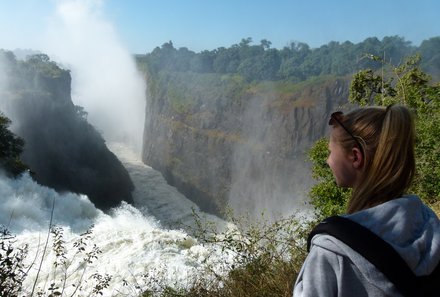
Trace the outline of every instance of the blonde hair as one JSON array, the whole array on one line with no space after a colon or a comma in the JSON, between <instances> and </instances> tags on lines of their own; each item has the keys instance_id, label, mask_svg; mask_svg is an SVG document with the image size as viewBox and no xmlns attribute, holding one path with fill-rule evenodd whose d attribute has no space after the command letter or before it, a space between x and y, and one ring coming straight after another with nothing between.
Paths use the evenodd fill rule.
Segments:
<instances>
[{"instance_id":1,"label":"blonde hair","mask_svg":"<svg viewBox=\"0 0 440 297\"><path fill-rule=\"evenodd\" d=\"M348 203L347 212L351 213L377 205L387 201L401 197L411 184L415 171L414 144L415 132L412 114L405 106L397 105L392 105L386 108L382 107L369 107L357 109L341 117L341 122L356 138L357 142L347 133L341 133L341 137L337 140L348 153L354 146L361 144L364 158L364 163L361 181L353 188L352 195Z\"/></svg>"}]
</instances>

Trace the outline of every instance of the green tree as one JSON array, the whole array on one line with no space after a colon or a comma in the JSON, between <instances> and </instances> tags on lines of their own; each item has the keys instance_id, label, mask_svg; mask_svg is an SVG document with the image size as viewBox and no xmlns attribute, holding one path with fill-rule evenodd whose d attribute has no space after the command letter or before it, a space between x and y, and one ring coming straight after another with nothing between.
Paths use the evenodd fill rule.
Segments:
<instances>
[{"instance_id":1,"label":"green tree","mask_svg":"<svg viewBox=\"0 0 440 297\"><path fill-rule=\"evenodd\" d=\"M401 62L403 57L407 57L407 56L412 54L414 49L409 41L405 41L403 37L395 36L387 36L382 39L381 56L385 59L383 61L394 65Z\"/></svg>"},{"instance_id":2,"label":"green tree","mask_svg":"<svg viewBox=\"0 0 440 297\"><path fill-rule=\"evenodd\" d=\"M157 47L148 55L148 59L149 69L157 72L161 70L173 70L175 56L177 51L174 47L172 41L167 42L169 43L164 43L161 47Z\"/></svg>"},{"instance_id":3,"label":"green tree","mask_svg":"<svg viewBox=\"0 0 440 297\"><path fill-rule=\"evenodd\" d=\"M28 168L21 162L20 157L24 147L24 140L18 137L9 130L8 128L11 122L9 119L0 113L0 168L4 170L8 175L13 176L17 176Z\"/></svg>"},{"instance_id":4,"label":"green tree","mask_svg":"<svg viewBox=\"0 0 440 297\"><path fill-rule=\"evenodd\" d=\"M174 61L174 67L175 71L177 71L184 72L189 70L191 61L195 55L195 53L189 50L185 47L180 47L175 54Z\"/></svg>"},{"instance_id":5,"label":"green tree","mask_svg":"<svg viewBox=\"0 0 440 297\"><path fill-rule=\"evenodd\" d=\"M155 48L151 53L146 55L149 71L155 72L162 71L171 71L184 72L189 71L201 73L240 74L245 73L247 81L255 81L280 79L292 81L303 81L313 76L326 75L348 75L358 70L368 68L374 71L381 68L381 62L368 58L371 54L380 57L391 64L403 61L405 57L418 51L422 54L424 61L422 69L440 78L440 50L438 46L439 36L424 41L419 48L412 46L410 42L399 36L388 36L380 40L375 37L367 38L363 42L356 44L346 41L342 43L333 41L312 50L306 43L294 42L280 50L271 48L271 42L263 38L258 45L252 45L253 41L251 37L241 39L240 43L234 44L230 48L220 47L211 51L206 50L199 53L193 52L184 47L176 49L171 41ZM44 55L35 58L44 62ZM138 63L143 59L137 55ZM259 64L254 67L253 63Z\"/></svg>"},{"instance_id":6,"label":"green tree","mask_svg":"<svg viewBox=\"0 0 440 297\"><path fill-rule=\"evenodd\" d=\"M395 103L406 105L414 111L416 118L416 173L415 180L413 184L412 191L421 196L426 202L431 203L437 202L440 198L440 83L431 83L431 77L421 70L420 65L420 56L416 55L407 59L405 63L397 67L393 67L388 64L384 64L384 67L388 66L391 70L384 72L390 75L382 75L359 73L354 79L351 91L351 101L362 105L368 104L363 94L368 93L374 104L379 105L387 105Z\"/></svg>"},{"instance_id":7,"label":"green tree","mask_svg":"<svg viewBox=\"0 0 440 297\"><path fill-rule=\"evenodd\" d=\"M207 50L203 51L199 54L194 55L190 63L190 70L194 72L203 73L208 73L213 72L213 61L215 57L215 55L211 52Z\"/></svg>"},{"instance_id":8,"label":"green tree","mask_svg":"<svg viewBox=\"0 0 440 297\"><path fill-rule=\"evenodd\" d=\"M242 61L239 66L237 70L239 74L243 76L247 81L260 80L275 80L279 69L281 61L278 51L274 49L270 49L265 51L260 55L256 56L252 56Z\"/></svg>"},{"instance_id":9,"label":"green tree","mask_svg":"<svg viewBox=\"0 0 440 297\"><path fill-rule=\"evenodd\" d=\"M318 218L322 218L327 217L345 212L346 205L350 192L349 190L337 186L332 173L326 162L328 155L328 140L323 138L316 142L309 152L309 157L312 162L312 177L318 181L311 189L309 193L311 203L315 209L315 213Z\"/></svg>"},{"instance_id":10,"label":"green tree","mask_svg":"<svg viewBox=\"0 0 440 297\"><path fill-rule=\"evenodd\" d=\"M422 57L423 61L421 65L424 70L430 73L435 77L440 78L440 37L434 37L423 41L420 46L418 50Z\"/></svg>"},{"instance_id":11,"label":"green tree","mask_svg":"<svg viewBox=\"0 0 440 297\"><path fill-rule=\"evenodd\" d=\"M238 65L240 64L240 60L238 47L232 47L227 49L227 48L222 47L217 50L216 55L213 62L213 70L217 73L236 73L237 71Z\"/></svg>"},{"instance_id":12,"label":"green tree","mask_svg":"<svg viewBox=\"0 0 440 297\"><path fill-rule=\"evenodd\" d=\"M262 46L264 50L265 50L269 49L272 43L269 41L265 39L262 39L260 42L261 48Z\"/></svg>"}]
</instances>

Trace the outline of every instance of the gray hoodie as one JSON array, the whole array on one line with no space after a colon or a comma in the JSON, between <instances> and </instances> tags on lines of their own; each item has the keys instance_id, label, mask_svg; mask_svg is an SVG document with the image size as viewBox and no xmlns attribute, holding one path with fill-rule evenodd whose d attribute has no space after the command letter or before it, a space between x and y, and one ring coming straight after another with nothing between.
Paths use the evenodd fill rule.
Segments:
<instances>
[{"instance_id":1,"label":"gray hoodie","mask_svg":"<svg viewBox=\"0 0 440 297\"><path fill-rule=\"evenodd\" d=\"M372 264L351 248L334 237L323 234L318 234L312 239L310 252L303 265L294 287L293 297L315 296L337 296L341 297L350 296L362 297L367 296L401 296L392 283ZM408 195L350 215L346 215L346 217L368 228L389 243L399 253L416 275L429 275L440 261L440 221L432 210L422 203L418 196Z\"/></svg>"}]
</instances>

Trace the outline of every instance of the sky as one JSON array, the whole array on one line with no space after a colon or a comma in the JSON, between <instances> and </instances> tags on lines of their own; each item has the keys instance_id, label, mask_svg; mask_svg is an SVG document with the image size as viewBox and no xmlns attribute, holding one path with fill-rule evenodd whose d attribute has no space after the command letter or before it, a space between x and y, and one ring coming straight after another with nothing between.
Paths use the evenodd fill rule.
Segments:
<instances>
[{"instance_id":1,"label":"sky","mask_svg":"<svg viewBox=\"0 0 440 297\"><path fill-rule=\"evenodd\" d=\"M237 44L244 38L252 38L254 44L259 44L263 38L272 42L272 47L279 49L293 42L305 42L314 49L331 41L359 43L369 37L400 36L418 46L421 41L440 35L440 0L371 0L367 1L349 0L217 0L43 0L0 0L0 48L11 50L19 48L40 50L44 49L48 36L59 24L54 21L59 13L60 3L71 2L87 6L87 11L105 27L108 34L114 35L129 52L135 54L147 53L171 40L176 48L185 47L196 52ZM59 42L63 42L61 36Z\"/></svg>"}]
</instances>

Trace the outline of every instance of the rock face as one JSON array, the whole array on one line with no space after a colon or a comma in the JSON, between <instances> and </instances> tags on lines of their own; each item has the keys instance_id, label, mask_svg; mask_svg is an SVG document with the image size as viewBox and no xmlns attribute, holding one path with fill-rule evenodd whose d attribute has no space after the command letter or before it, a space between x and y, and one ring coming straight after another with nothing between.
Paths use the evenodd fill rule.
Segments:
<instances>
[{"instance_id":1,"label":"rock face","mask_svg":"<svg viewBox=\"0 0 440 297\"><path fill-rule=\"evenodd\" d=\"M71 99L71 77L69 71L61 69L52 62L44 55L38 56L26 62L18 61L11 54L2 56L0 51L0 63L7 75L0 85L0 108L12 121L12 131L25 140L25 145L22 159L31 169L34 174L34 179L41 184L51 187L58 191L67 191L86 194L95 205L104 210L116 206L122 201L132 202L131 192L134 188L127 172L115 155L108 150L102 137L87 121L86 114L81 107L74 106Z\"/></svg>"},{"instance_id":2,"label":"rock face","mask_svg":"<svg viewBox=\"0 0 440 297\"><path fill-rule=\"evenodd\" d=\"M196 202L202 209L215 213L223 213L227 205L233 208L236 212L257 215L261 212L285 213L287 208L301 208L305 201L305 192L311 183L309 166L305 161L305 152L314 141L326 134L329 114L347 101L348 95L348 78L331 78L295 86L287 83L248 85L236 77L174 73L162 73L154 77L148 76L148 83L146 119L144 134L143 159L145 163L162 172L169 183L175 186L189 198Z\"/></svg>"}]
</instances>

